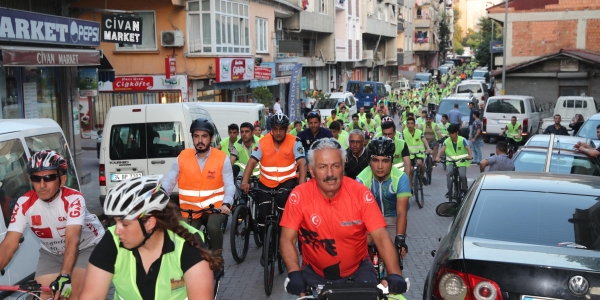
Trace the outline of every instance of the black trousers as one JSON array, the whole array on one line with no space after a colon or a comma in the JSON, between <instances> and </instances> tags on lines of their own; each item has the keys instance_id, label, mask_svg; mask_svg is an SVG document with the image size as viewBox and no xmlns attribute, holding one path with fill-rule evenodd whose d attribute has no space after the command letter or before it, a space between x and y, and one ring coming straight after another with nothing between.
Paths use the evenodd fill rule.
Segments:
<instances>
[{"instance_id":1,"label":"black trousers","mask_svg":"<svg viewBox=\"0 0 600 300\"><path fill-rule=\"evenodd\" d=\"M287 199L290 193L292 189L297 186L298 180L294 178L279 184L276 188L270 188L266 186L261 182L258 183L258 187L263 190L276 190L281 188L288 189L290 192L286 193L277 194L275 197L275 201L280 212L283 213ZM258 193L256 201L258 205L258 210L257 223L261 232L261 234L264 233L265 225L265 221L266 215L271 214L271 207L270 202L271 196L264 193Z\"/></svg>"}]
</instances>

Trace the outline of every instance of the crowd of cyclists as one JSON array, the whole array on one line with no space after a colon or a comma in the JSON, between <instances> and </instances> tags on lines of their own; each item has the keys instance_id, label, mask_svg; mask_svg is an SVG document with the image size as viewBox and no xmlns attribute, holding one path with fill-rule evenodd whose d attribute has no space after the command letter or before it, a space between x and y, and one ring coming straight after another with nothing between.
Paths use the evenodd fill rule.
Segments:
<instances>
[{"instance_id":1,"label":"crowd of cyclists","mask_svg":"<svg viewBox=\"0 0 600 300\"><path fill-rule=\"evenodd\" d=\"M33 230L43 243L35 281L52 288L53 292L40 295L44 299L105 299L112 283L115 289L115 299L213 299L216 294L212 279L223 275L223 228L238 196L251 190L252 177L258 181L258 189L265 191L288 191L273 196L281 216L280 257L286 265L288 274L287 293L304 296L310 286L328 283L357 282L380 283L400 300L409 286L402 275L401 261L408 253L407 221L409 198L413 196L413 167L419 167L423 186L431 183L425 176L425 162L428 157L436 164L444 156L447 161L468 160L456 164L459 170L463 192L466 191L466 168L473 157L468 140L458 136L459 127L448 123L448 115L435 111L441 99L451 93L463 74L476 65L472 64L441 76L439 80L411 90L393 92L370 107L360 107L358 113L349 116L344 101L324 120L318 111L309 112L304 120L291 120L283 113L267 114L268 131L252 123L230 124L227 136L217 147L212 147L216 131L213 123L205 119L195 119L189 130L194 146L181 152L168 174L139 177L125 180L108 191L103 207L106 216L114 219L116 224L104 230L97 217L87 211L83 194L64 187L67 161L53 150L35 153L26 166L34 188L17 201L6 237L0 245L0 270L9 263L27 226ZM257 224L259 237L265 237L265 219L270 210L268 194L259 194ZM373 254L367 243L373 243L387 270L385 278L375 278ZM176 184L179 188L179 204L174 204L169 198ZM518 124L512 123L507 132L519 131ZM482 170L495 162L481 161ZM443 114L440 123L434 122L436 113ZM498 155L507 152L499 143ZM263 254L260 264L268 263Z\"/></svg>"}]
</instances>

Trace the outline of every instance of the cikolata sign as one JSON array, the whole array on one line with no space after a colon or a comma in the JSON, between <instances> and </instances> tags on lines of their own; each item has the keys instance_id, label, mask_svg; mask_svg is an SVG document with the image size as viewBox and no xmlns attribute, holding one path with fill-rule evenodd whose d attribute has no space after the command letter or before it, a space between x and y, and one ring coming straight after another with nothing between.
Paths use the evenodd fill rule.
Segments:
<instances>
[{"instance_id":1,"label":"cikolata sign","mask_svg":"<svg viewBox=\"0 0 600 300\"><path fill-rule=\"evenodd\" d=\"M113 91L145 91L153 89L153 76L133 76L131 77L116 77L113 83Z\"/></svg>"},{"instance_id":2,"label":"cikolata sign","mask_svg":"<svg viewBox=\"0 0 600 300\"><path fill-rule=\"evenodd\" d=\"M217 66L218 66L216 74L216 81L220 83L221 82L242 81L254 79L255 73L254 58L216 58Z\"/></svg>"}]
</instances>

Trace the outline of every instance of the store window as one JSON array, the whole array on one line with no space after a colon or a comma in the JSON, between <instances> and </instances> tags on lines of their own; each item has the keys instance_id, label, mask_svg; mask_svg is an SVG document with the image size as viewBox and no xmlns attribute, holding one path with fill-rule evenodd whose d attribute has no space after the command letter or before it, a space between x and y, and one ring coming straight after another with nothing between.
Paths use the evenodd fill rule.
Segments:
<instances>
[{"instance_id":1,"label":"store window","mask_svg":"<svg viewBox=\"0 0 600 300\"><path fill-rule=\"evenodd\" d=\"M19 69L12 67L5 67L0 69L0 119L15 119L19 118L18 88L17 78L19 73Z\"/></svg>"},{"instance_id":2,"label":"store window","mask_svg":"<svg viewBox=\"0 0 600 300\"><path fill-rule=\"evenodd\" d=\"M60 103L57 91L59 83L58 76L58 68L50 67L25 67L24 69L23 96L24 115L26 119L33 118L49 118L61 124L61 114Z\"/></svg>"}]
</instances>

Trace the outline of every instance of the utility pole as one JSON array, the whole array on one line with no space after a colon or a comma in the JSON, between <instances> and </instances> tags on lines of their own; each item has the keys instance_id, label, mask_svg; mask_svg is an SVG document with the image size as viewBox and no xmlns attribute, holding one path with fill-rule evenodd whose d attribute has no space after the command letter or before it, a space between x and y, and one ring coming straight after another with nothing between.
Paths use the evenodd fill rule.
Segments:
<instances>
[{"instance_id":1,"label":"utility pole","mask_svg":"<svg viewBox=\"0 0 600 300\"><path fill-rule=\"evenodd\" d=\"M491 58L490 59L490 65L489 72L491 73L493 70L493 53L490 48L490 54ZM491 27L492 28L491 33L491 38L490 42L492 42L494 39L494 21L495 20L491 19L492 24Z\"/></svg>"},{"instance_id":2,"label":"utility pole","mask_svg":"<svg viewBox=\"0 0 600 300\"><path fill-rule=\"evenodd\" d=\"M502 95L506 95L506 61L507 47L506 47L508 20L507 22L508 10L508 0L505 0L505 19L503 29L503 56L502 77Z\"/></svg>"}]
</instances>

